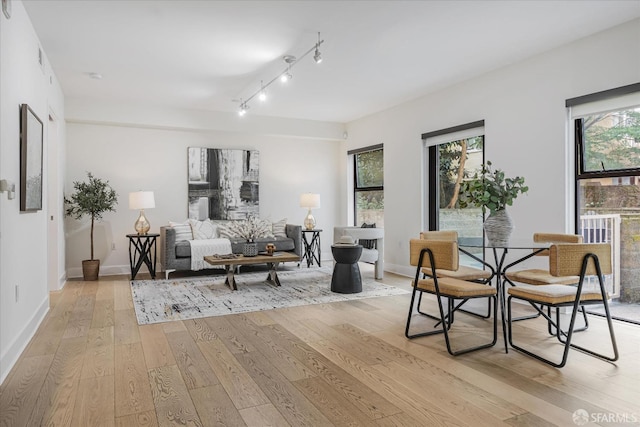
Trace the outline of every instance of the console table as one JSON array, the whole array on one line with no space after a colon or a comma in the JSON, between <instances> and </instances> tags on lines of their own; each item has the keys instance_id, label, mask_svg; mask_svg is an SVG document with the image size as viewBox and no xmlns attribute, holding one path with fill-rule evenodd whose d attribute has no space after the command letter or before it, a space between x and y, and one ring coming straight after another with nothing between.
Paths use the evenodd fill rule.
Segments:
<instances>
[{"instance_id":1,"label":"console table","mask_svg":"<svg viewBox=\"0 0 640 427\"><path fill-rule=\"evenodd\" d=\"M156 265L156 241L160 234L150 233L148 234L127 234L126 236L129 240L129 254L131 274L131 280L134 280L143 263L146 265L152 278L155 279Z\"/></svg>"},{"instance_id":2,"label":"console table","mask_svg":"<svg viewBox=\"0 0 640 427\"><path fill-rule=\"evenodd\" d=\"M301 262L306 259L308 269L312 264L313 266L315 260L320 268L321 264L321 255L320 234L322 231L322 229L314 229L310 230L302 228L302 238L304 247ZM306 235L311 234L310 241Z\"/></svg>"}]
</instances>

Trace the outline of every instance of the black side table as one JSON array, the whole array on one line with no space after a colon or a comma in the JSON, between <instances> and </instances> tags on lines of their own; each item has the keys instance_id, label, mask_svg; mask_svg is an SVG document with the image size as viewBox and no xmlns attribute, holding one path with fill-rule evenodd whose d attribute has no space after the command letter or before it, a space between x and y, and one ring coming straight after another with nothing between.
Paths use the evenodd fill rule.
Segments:
<instances>
[{"instance_id":1,"label":"black side table","mask_svg":"<svg viewBox=\"0 0 640 427\"><path fill-rule=\"evenodd\" d=\"M302 262L306 259L308 268L313 265L315 260L320 268L321 264L320 260L321 256L320 233L323 229L314 229L310 230L306 229L302 229L302 238L304 246L303 255L300 262ZM308 241L307 234L311 233L311 240Z\"/></svg>"},{"instance_id":2,"label":"black side table","mask_svg":"<svg viewBox=\"0 0 640 427\"><path fill-rule=\"evenodd\" d=\"M357 293L362 292L362 284L358 261L362 253L363 245L342 245L336 244L331 246L333 256L335 261L331 284L331 291L339 293Z\"/></svg>"},{"instance_id":3,"label":"black side table","mask_svg":"<svg viewBox=\"0 0 640 427\"><path fill-rule=\"evenodd\" d=\"M155 279L156 257L156 241L159 234L150 233L145 235L133 234L128 234L126 235L129 240L129 254L131 273L131 280L134 280L136 275L143 263L146 265L152 278Z\"/></svg>"}]
</instances>

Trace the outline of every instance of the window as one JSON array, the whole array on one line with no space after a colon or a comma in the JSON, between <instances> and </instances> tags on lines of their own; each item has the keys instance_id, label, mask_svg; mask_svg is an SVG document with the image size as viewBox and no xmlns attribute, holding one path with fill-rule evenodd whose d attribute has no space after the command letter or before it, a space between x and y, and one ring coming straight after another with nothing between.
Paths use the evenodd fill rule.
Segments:
<instances>
[{"instance_id":1,"label":"window","mask_svg":"<svg viewBox=\"0 0 640 427\"><path fill-rule=\"evenodd\" d=\"M484 159L484 122L480 121L421 135L428 153L429 172L427 177L428 181L428 216L425 220L431 230L457 230L460 237L483 237L483 232L482 228L483 218L481 209L472 208L460 209L458 202L459 189L462 181L473 175L482 166Z\"/></svg>"},{"instance_id":2,"label":"window","mask_svg":"<svg viewBox=\"0 0 640 427\"><path fill-rule=\"evenodd\" d=\"M592 173L630 170L640 168L640 105L639 107L588 115L576 120L576 134L581 156L580 172L585 173Z\"/></svg>"},{"instance_id":3,"label":"window","mask_svg":"<svg viewBox=\"0 0 640 427\"><path fill-rule=\"evenodd\" d=\"M354 205L355 209L354 216L354 221L356 226L361 225L364 223L373 224L380 228L384 228L384 163L383 148L380 146L368 147L348 154L353 154L354 162Z\"/></svg>"},{"instance_id":4,"label":"window","mask_svg":"<svg viewBox=\"0 0 640 427\"><path fill-rule=\"evenodd\" d=\"M638 246L634 239L640 227L640 84L628 86L568 100L566 105L571 108L575 142L575 199L576 231L588 243L609 243L612 249L613 274L605 277L609 294L612 299L610 306L613 318L640 323L640 295L637 284L637 278L640 273L640 259L636 255ZM602 308L589 310L601 314Z\"/></svg>"}]
</instances>

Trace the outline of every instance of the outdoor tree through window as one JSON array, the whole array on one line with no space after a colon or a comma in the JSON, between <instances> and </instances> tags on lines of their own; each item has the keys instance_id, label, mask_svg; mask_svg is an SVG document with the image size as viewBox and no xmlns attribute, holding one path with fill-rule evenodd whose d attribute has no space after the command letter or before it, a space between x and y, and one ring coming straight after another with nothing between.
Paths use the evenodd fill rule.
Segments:
<instances>
[{"instance_id":1,"label":"outdoor tree through window","mask_svg":"<svg viewBox=\"0 0 640 427\"><path fill-rule=\"evenodd\" d=\"M371 224L375 223L377 227L384 228L384 170L383 149L377 149L354 154L355 170L355 183L354 188L355 210L355 225L360 225L363 223Z\"/></svg>"}]
</instances>

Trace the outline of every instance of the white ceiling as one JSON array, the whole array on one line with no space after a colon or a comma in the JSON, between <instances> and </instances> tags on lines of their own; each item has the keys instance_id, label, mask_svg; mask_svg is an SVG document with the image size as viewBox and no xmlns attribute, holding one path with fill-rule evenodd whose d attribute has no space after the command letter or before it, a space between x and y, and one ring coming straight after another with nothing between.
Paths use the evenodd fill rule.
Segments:
<instances>
[{"instance_id":1,"label":"white ceiling","mask_svg":"<svg viewBox=\"0 0 640 427\"><path fill-rule=\"evenodd\" d=\"M292 71L294 77L285 88L278 82L271 85L267 103L251 102L250 114L329 121L346 122L419 97L433 91L548 50L630 20L640 17L640 1L208 1L166 0L162 1L24 0L24 4L66 97L217 111L238 111L238 98L246 98L259 89L261 80L268 81L286 68L281 56L288 54L299 56L315 45L318 30L325 41L321 48L324 61L317 66L310 55L299 62ZM103 74L102 80L88 78L90 72Z\"/></svg>"}]
</instances>

